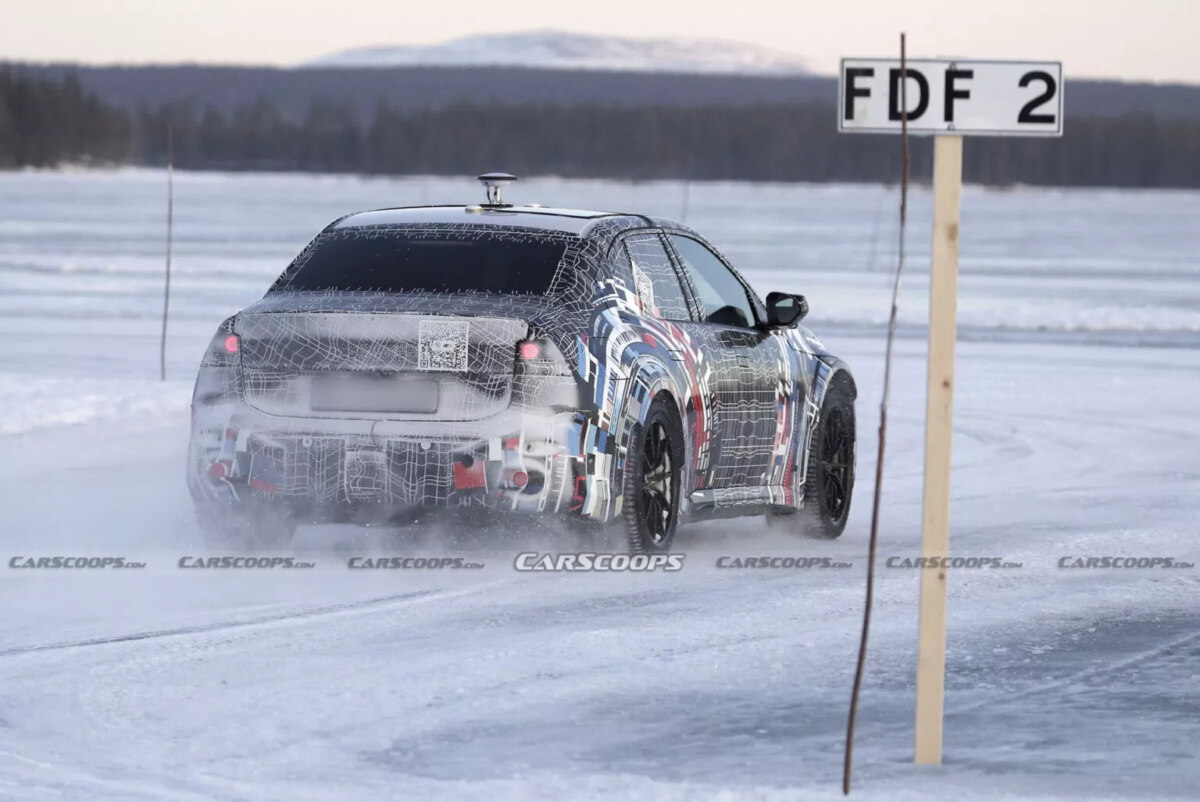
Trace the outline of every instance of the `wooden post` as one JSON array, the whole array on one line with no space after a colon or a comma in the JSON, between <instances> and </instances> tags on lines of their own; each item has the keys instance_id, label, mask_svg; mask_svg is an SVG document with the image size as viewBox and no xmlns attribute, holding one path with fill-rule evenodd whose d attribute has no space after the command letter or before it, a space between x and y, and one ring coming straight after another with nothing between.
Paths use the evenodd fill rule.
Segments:
<instances>
[{"instance_id":1,"label":"wooden post","mask_svg":"<svg viewBox=\"0 0 1200 802\"><path fill-rule=\"evenodd\" d=\"M944 558L949 556L949 486L950 482L957 288L963 143L960 135L937 135L934 146L934 196L928 368L922 543L923 558ZM915 763L940 765L942 757L946 630L947 568L923 568L921 574L916 702Z\"/></svg>"}]
</instances>

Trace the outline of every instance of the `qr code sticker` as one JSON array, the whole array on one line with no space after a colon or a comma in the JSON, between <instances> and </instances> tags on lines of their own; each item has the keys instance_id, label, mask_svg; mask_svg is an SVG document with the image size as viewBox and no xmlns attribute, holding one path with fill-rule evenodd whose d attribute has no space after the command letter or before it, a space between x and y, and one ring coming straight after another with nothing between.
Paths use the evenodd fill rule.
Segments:
<instances>
[{"instance_id":1,"label":"qr code sticker","mask_svg":"<svg viewBox=\"0 0 1200 802\"><path fill-rule=\"evenodd\" d=\"M455 321L422 320L419 330L418 368L422 370L466 372L468 360L469 322Z\"/></svg>"}]
</instances>

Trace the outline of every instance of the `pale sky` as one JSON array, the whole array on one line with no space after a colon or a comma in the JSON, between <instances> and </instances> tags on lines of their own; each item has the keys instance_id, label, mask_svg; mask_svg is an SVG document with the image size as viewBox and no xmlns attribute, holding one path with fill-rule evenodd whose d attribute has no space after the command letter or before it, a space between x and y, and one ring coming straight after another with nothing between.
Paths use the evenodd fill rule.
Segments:
<instances>
[{"instance_id":1,"label":"pale sky","mask_svg":"<svg viewBox=\"0 0 1200 802\"><path fill-rule=\"evenodd\" d=\"M840 57L889 55L897 51L899 31L907 31L910 55L1062 60L1067 76L1200 83L1200 0L725 0L716 3L697 0L554 0L223 0L0 0L0 60L63 61L112 64L188 62L287 65L353 47L392 44L427 44L471 34L547 29L643 37L719 38L756 44L803 56L818 73L834 74Z\"/></svg>"}]
</instances>

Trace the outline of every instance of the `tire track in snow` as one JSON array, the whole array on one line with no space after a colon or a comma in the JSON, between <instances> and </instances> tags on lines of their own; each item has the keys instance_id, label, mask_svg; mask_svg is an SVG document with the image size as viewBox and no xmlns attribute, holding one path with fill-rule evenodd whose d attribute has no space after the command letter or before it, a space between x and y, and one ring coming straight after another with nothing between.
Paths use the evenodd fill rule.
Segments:
<instances>
[{"instance_id":1,"label":"tire track in snow","mask_svg":"<svg viewBox=\"0 0 1200 802\"><path fill-rule=\"evenodd\" d=\"M997 698L991 698L960 706L948 707L945 712L946 717L957 715L991 707L1063 688L1081 681L1114 673L1169 653L1190 643L1200 637L1200 631L1194 631L1153 647L1105 664L1080 670L1066 676L1009 693Z\"/></svg>"},{"instance_id":2,"label":"tire track in snow","mask_svg":"<svg viewBox=\"0 0 1200 802\"><path fill-rule=\"evenodd\" d=\"M424 598L441 594L440 590L422 590L359 601L327 605L293 612L272 614L247 619L140 632L128 634L14 648L0 650L0 657L133 642L181 636L227 631L283 622L304 620L381 607L398 602Z\"/></svg>"}]
</instances>

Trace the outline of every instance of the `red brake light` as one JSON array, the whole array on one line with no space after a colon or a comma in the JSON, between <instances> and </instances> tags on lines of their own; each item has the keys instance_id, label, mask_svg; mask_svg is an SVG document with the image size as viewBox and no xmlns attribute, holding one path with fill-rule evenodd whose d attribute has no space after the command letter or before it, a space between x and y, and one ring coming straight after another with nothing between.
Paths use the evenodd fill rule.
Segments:
<instances>
[{"instance_id":1,"label":"red brake light","mask_svg":"<svg viewBox=\"0 0 1200 802\"><path fill-rule=\"evenodd\" d=\"M538 359L541 354L541 349L539 343L532 341L524 341L519 344L518 352L521 359L528 360Z\"/></svg>"},{"instance_id":2,"label":"red brake light","mask_svg":"<svg viewBox=\"0 0 1200 802\"><path fill-rule=\"evenodd\" d=\"M227 353L233 354L238 352L240 343L238 335L230 335L224 339L224 348Z\"/></svg>"}]
</instances>

